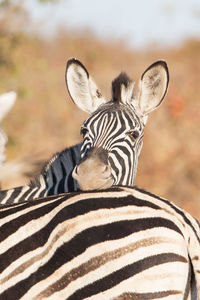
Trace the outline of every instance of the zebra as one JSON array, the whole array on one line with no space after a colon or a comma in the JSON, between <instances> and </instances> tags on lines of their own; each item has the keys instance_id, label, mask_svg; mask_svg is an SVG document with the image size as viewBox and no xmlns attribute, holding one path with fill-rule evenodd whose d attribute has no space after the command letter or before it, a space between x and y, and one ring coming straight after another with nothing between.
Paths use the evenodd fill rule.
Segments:
<instances>
[{"instance_id":1,"label":"zebra","mask_svg":"<svg viewBox=\"0 0 200 300\"><path fill-rule=\"evenodd\" d=\"M105 190L87 191L82 191L51 196L33 201L26 201L22 203L2 206L0 210L0 300L20 300L65 299L71 300L88 299L113 300L140 299L158 299L179 300L200 299L200 230L199 223L189 214L171 202L150 193L137 188L122 186L116 186Z\"/></svg>"},{"instance_id":2,"label":"zebra","mask_svg":"<svg viewBox=\"0 0 200 300\"><path fill-rule=\"evenodd\" d=\"M0 191L0 205L16 203L27 201L56 194L67 192L78 191L78 186L77 182L72 176L72 172L75 166L80 160L80 155L81 143L74 146L67 148L62 151L55 154L53 156L43 167L40 174L33 179L26 185L7 190Z\"/></svg>"},{"instance_id":3,"label":"zebra","mask_svg":"<svg viewBox=\"0 0 200 300\"><path fill-rule=\"evenodd\" d=\"M130 80L126 73L121 73L112 83L112 100L107 103L85 67L79 60L73 58L68 60L66 68L66 84L70 95L74 103L82 110L90 114L90 116L83 124L81 128L81 132L83 136L83 141L81 151L81 162L74 168L73 177L78 181L79 189L84 190L104 189L116 185L124 185L133 186L137 169L138 159L141 151L144 129L149 113L157 108L163 100L167 91L169 79L169 74L167 65L165 61L160 60L154 63L147 68L142 75L137 93L133 96L134 82Z\"/></svg>"},{"instance_id":4,"label":"zebra","mask_svg":"<svg viewBox=\"0 0 200 300\"><path fill-rule=\"evenodd\" d=\"M55 194L88 189L86 190L108 187L112 185L133 185L137 167L138 160L142 145L143 130L146 123L149 112L158 107L164 98L167 90L169 78L167 64L163 61L158 61L150 66L142 75L140 85L136 99L132 98L134 84L125 73L121 73L113 82L112 86L113 100L105 104L105 101L88 72L81 62L76 59L70 59L67 64L66 75L66 82L69 93L73 101L85 111L90 112L95 111L88 120L85 121L80 131L84 137L81 149L82 157L83 162L78 166L80 159L80 144L71 156L70 152L73 148L68 152L64 151L64 155L56 155L38 178L30 184L12 189L0 192L0 204L13 203L17 203L26 200L30 200ZM93 169L87 168L89 162ZM116 128L113 132L112 121ZM72 168L74 170L72 179L71 172ZM98 173L102 169L104 175Z\"/></svg>"}]
</instances>

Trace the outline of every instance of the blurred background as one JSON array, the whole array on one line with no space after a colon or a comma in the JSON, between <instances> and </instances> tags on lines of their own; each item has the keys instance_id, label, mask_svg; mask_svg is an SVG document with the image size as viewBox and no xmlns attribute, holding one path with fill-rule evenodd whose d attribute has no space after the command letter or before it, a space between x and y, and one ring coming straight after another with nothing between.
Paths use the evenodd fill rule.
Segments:
<instances>
[{"instance_id":1,"label":"blurred background","mask_svg":"<svg viewBox=\"0 0 200 300\"><path fill-rule=\"evenodd\" d=\"M199 0L161 0L137 0L103 0L99 1L87 0L64 0L44 1L35 0L23 1L0 0L0 94L13 89L19 94L14 106L3 122L3 127L8 136L8 142L6 150L7 161L19 157L24 157L28 155L40 155L46 160L50 158L52 154L81 141L80 124L88 116L74 106L68 95L64 78L66 62L70 57L75 57L81 60L87 68L105 96L110 100L110 91L111 81L122 71L126 71L132 79L136 80L136 85L142 73L150 64L159 59L164 59L168 63L170 75L170 83L168 93L161 107L150 115L145 131L144 144L139 164L136 185L171 200L189 212L200 220L200 155L199 151L200 131L199 127L200 123L200 4ZM29 178L21 177L14 180L7 180L1 184L3 189L27 183Z\"/></svg>"}]
</instances>

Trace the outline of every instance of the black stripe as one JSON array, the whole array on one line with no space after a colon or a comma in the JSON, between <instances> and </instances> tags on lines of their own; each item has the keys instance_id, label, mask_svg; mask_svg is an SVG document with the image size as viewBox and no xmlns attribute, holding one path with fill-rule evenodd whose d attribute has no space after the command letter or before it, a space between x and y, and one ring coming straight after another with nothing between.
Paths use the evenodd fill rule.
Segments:
<instances>
[{"instance_id":1,"label":"black stripe","mask_svg":"<svg viewBox=\"0 0 200 300\"><path fill-rule=\"evenodd\" d=\"M155 266L158 265L170 262L178 261L186 263L185 258L177 254L171 253L163 253L165 254L160 254L153 256L147 257L134 263L127 266L121 269L116 271L111 274L84 287L75 292L75 293L66 299L70 300L83 299L93 295L96 295L102 292L115 286L121 282L145 270Z\"/></svg>"},{"instance_id":2,"label":"black stripe","mask_svg":"<svg viewBox=\"0 0 200 300\"><path fill-rule=\"evenodd\" d=\"M13 194L12 192L12 196L10 196L9 200L7 200L8 205L9 203L13 203L14 199L18 197L19 196L21 192L23 187L17 187L16 189L15 187Z\"/></svg>"},{"instance_id":3,"label":"black stripe","mask_svg":"<svg viewBox=\"0 0 200 300\"><path fill-rule=\"evenodd\" d=\"M130 128L130 129L134 127L133 126L135 127L135 121L136 115L137 114L133 113L132 109L130 112L130 110L127 106L125 111L125 108L123 111L122 117L127 121Z\"/></svg>"},{"instance_id":4,"label":"black stripe","mask_svg":"<svg viewBox=\"0 0 200 300\"><path fill-rule=\"evenodd\" d=\"M13 215L19 211L23 210L26 206L26 202L23 204L10 204L12 205L6 204L4 207L3 204L0 208L0 219L2 219L13 214ZM4 208L7 207L7 209L5 210L1 210L2 207L2 209Z\"/></svg>"},{"instance_id":5,"label":"black stripe","mask_svg":"<svg viewBox=\"0 0 200 300\"><path fill-rule=\"evenodd\" d=\"M127 103L126 111L127 113L131 119L134 119L135 123L135 127L139 127L139 130L141 130L144 128L144 124L143 121L136 111L134 105L133 107L132 103L128 104Z\"/></svg>"},{"instance_id":6,"label":"black stripe","mask_svg":"<svg viewBox=\"0 0 200 300\"><path fill-rule=\"evenodd\" d=\"M119 179L118 178L119 171L114 162L112 157L109 157L109 163L111 168L115 174L117 178L115 179Z\"/></svg>"},{"instance_id":7,"label":"black stripe","mask_svg":"<svg viewBox=\"0 0 200 300\"><path fill-rule=\"evenodd\" d=\"M117 171L116 173L118 177L119 173L119 172L121 173L123 169L123 175L124 175L126 168L126 167L123 157L122 158L118 152L118 149L114 150L113 149L112 154L116 155L115 156L116 161L117 160L121 167L122 168L119 170L116 165L115 168Z\"/></svg>"},{"instance_id":8,"label":"black stripe","mask_svg":"<svg viewBox=\"0 0 200 300\"><path fill-rule=\"evenodd\" d=\"M10 190L3 190L1 191L0 192L0 205L3 205L1 203L5 198L7 194L7 192Z\"/></svg>"},{"instance_id":9,"label":"black stripe","mask_svg":"<svg viewBox=\"0 0 200 300\"><path fill-rule=\"evenodd\" d=\"M72 176L72 171L67 180L67 181L64 182L65 188L63 189L68 189L69 192L76 191L78 190L78 187L76 183L75 182L75 181Z\"/></svg>"},{"instance_id":10,"label":"black stripe","mask_svg":"<svg viewBox=\"0 0 200 300\"><path fill-rule=\"evenodd\" d=\"M54 195L55 193L54 192L56 180L56 175L55 175L53 167L51 165L51 168L49 168L48 173L51 173L53 185L52 186L49 190L48 188L48 195Z\"/></svg>"},{"instance_id":11,"label":"black stripe","mask_svg":"<svg viewBox=\"0 0 200 300\"><path fill-rule=\"evenodd\" d=\"M53 185L54 185L54 189L53 194L59 194L64 192L64 181L66 176L69 176L64 174L66 174L66 171L68 172L69 170L68 171L68 167L66 164L67 169L65 168L63 163L61 159L59 162L59 169L55 168L55 173L58 174L54 176L56 176L56 179ZM68 192L68 191L69 190L65 191Z\"/></svg>"},{"instance_id":12,"label":"black stripe","mask_svg":"<svg viewBox=\"0 0 200 300\"><path fill-rule=\"evenodd\" d=\"M78 185L76 180L72 177L72 173L75 166L80 162L81 156L81 150L82 144L80 144L73 148L71 148L71 149L70 155L71 154L66 163L65 169L71 162L71 167L68 173L68 177L66 179L67 174L66 173L64 184L64 191L73 192L78 190Z\"/></svg>"},{"instance_id":13,"label":"black stripe","mask_svg":"<svg viewBox=\"0 0 200 300\"><path fill-rule=\"evenodd\" d=\"M60 166L62 174L61 178L57 178L57 182L55 182L55 186L58 182L57 190L57 194L59 194L65 192L69 192L69 189L65 190L65 181L68 177L68 173L71 172L71 167L69 171L67 164L65 168L64 162L60 161ZM67 166L67 171L66 169ZM54 192L55 194L55 191Z\"/></svg>"},{"instance_id":14,"label":"black stripe","mask_svg":"<svg viewBox=\"0 0 200 300\"><path fill-rule=\"evenodd\" d=\"M98 120L96 125L95 134L96 132L95 136L98 141L99 136L101 139L103 133L101 129L100 131L100 128L103 128L103 132L107 126L106 125L106 115L102 115L102 116L101 120ZM94 130L94 126L92 129Z\"/></svg>"}]
</instances>

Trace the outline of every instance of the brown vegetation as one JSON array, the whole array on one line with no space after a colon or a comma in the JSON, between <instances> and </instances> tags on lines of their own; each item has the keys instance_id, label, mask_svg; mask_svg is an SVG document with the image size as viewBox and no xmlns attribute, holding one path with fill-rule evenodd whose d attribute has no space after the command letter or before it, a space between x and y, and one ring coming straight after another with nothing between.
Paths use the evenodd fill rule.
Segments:
<instances>
[{"instance_id":1,"label":"brown vegetation","mask_svg":"<svg viewBox=\"0 0 200 300\"><path fill-rule=\"evenodd\" d=\"M52 41L46 41L34 36L17 33L13 34L0 30L0 93L13 89L17 90L18 98L14 107L5 120L3 126L9 137L9 142L7 146L7 158L23 157L35 153L41 153L48 159L52 154L80 141L80 126L86 115L79 111L70 100L65 84L64 74L66 61L70 57L76 57L84 63L105 95L110 99L110 83L122 71L126 71L132 79L138 79L145 68L153 62L161 58L167 61L170 73L170 82L168 94L161 108L150 116L145 133L143 150L140 159L136 184L139 186L173 201L200 219L200 156L199 152L200 130L200 41L188 41L182 48L170 50L157 50L152 47L148 51L138 52L129 50L122 43L116 44L111 44L99 41L92 36L84 35L80 36L62 31ZM24 177L16 182L9 181L3 182L3 189L26 183Z\"/></svg>"}]
</instances>

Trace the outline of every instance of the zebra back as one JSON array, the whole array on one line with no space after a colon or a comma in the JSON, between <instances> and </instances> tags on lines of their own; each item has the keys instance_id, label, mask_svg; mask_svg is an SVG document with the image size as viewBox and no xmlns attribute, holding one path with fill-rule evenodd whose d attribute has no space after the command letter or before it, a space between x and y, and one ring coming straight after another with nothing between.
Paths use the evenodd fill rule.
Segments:
<instances>
[{"instance_id":1,"label":"zebra back","mask_svg":"<svg viewBox=\"0 0 200 300\"><path fill-rule=\"evenodd\" d=\"M174 299L197 299L191 285L191 269L194 273L198 297L200 297L200 230L198 222L187 213L172 203L166 200L136 188L115 187L108 190L97 192L71 193L60 195L0 208L0 299L32 299L36 300L45 299Z\"/></svg>"},{"instance_id":2,"label":"zebra back","mask_svg":"<svg viewBox=\"0 0 200 300\"><path fill-rule=\"evenodd\" d=\"M55 154L45 165L42 169L41 173L36 177L28 184L23 186L7 190L0 191L0 205L10 204L15 203L19 203L24 201L28 201L51 195L55 195L61 193L76 191L78 190L78 186L76 180L72 176L72 172L75 166L80 160L80 152L81 144L77 144L77 145L67 148L61 152Z\"/></svg>"}]
</instances>

